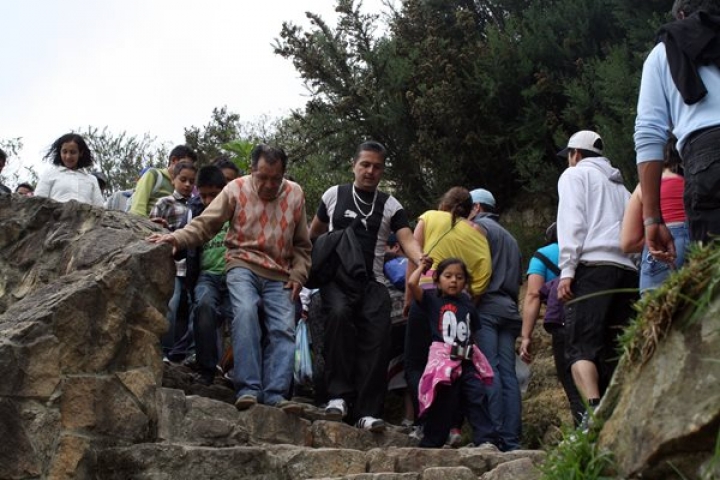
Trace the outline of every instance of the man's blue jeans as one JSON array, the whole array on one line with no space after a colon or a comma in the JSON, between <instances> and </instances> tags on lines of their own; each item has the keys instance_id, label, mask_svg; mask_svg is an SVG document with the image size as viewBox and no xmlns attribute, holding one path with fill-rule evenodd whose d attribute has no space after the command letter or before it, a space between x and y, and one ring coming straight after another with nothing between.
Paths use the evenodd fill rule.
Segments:
<instances>
[{"instance_id":1,"label":"man's blue jeans","mask_svg":"<svg viewBox=\"0 0 720 480\"><path fill-rule=\"evenodd\" d=\"M161 346L164 355L170 357L174 346L187 329L187 323L189 314L188 309L188 301L185 289L185 277L175 276L174 281L174 288L173 295L168 304L168 311L166 317L168 324L168 330L161 338ZM170 360L176 360L174 357Z\"/></svg>"},{"instance_id":2,"label":"man's blue jeans","mask_svg":"<svg viewBox=\"0 0 720 480\"><path fill-rule=\"evenodd\" d=\"M481 328L474 334L474 341L487 358L493 369L494 377L492 385L487 387L488 407L490 416L495 432L488 430L488 438L483 441L496 443L492 437L496 431L499 435L501 444L497 446L503 451L515 450L520 448L521 425L521 394L515 370L515 342L521 331L521 321L503 318L479 313Z\"/></svg>"},{"instance_id":3,"label":"man's blue jeans","mask_svg":"<svg viewBox=\"0 0 720 480\"><path fill-rule=\"evenodd\" d=\"M201 272L194 290L195 304L193 312L193 331L196 348L197 362L200 372L213 378L220 354L218 350L218 329L224 320L232 318L232 310L225 275Z\"/></svg>"},{"instance_id":4,"label":"man's blue jeans","mask_svg":"<svg viewBox=\"0 0 720 480\"><path fill-rule=\"evenodd\" d=\"M294 306L290 298L291 292L284 288L284 283L260 277L250 270L240 267L229 270L226 279L233 310L231 333L234 360L233 377L237 397L248 394L256 396L259 402L272 406L288 396L292 378L295 347L295 337ZM261 299L265 314L265 339L260 323L258 311Z\"/></svg>"}]
</instances>

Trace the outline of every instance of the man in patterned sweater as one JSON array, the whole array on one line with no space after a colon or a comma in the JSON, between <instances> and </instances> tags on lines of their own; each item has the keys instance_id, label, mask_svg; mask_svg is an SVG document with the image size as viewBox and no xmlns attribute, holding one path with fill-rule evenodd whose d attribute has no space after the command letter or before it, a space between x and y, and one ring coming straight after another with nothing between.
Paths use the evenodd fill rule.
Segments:
<instances>
[{"instance_id":1,"label":"man in patterned sweater","mask_svg":"<svg viewBox=\"0 0 720 480\"><path fill-rule=\"evenodd\" d=\"M295 316L294 303L309 272L311 244L309 240L303 191L299 185L284 178L288 155L281 149L262 144L255 147L251 153L251 174L231 181L203 212L185 227L170 234L153 234L147 240L156 243L170 243L177 249L199 246L213 238L227 220L231 223L226 238L226 280L233 310L232 332L231 337L235 362L233 381L236 389L236 407L241 410L259 403L280 408L291 413L300 410L300 405L287 401L293 372ZM260 301L264 307L265 337L264 343L258 316Z\"/></svg>"}]
</instances>

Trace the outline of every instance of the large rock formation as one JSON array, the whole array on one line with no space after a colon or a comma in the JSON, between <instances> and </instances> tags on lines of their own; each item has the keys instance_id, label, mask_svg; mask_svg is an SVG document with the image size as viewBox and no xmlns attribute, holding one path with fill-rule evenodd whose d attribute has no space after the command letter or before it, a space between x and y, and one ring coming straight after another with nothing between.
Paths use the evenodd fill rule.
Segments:
<instances>
[{"instance_id":1,"label":"large rock formation","mask_svg":"<svg viewBox=\"0 0 720 480\"><path fill-rule=\"evenodd\" d=\"M156 247L143 240L154 228L148 221L74 202L59 203L45 199L3 195L0 199L0 399L0 477L10 479L37 478L74 478L79 464L88 450L99 444L128 444L151 440L156 436L157 413L155 395L162 373L157 337L167 328L164 313L171 292L174 267L167 247Z\"/></svg>"},{"instance_id":2,"label":"large rock formation","mask_svg":"<svg viewBox=\"0 0 720 480\"><path fill-rule=\"evenodd\" d=\"M538 465L545 459L543 451L496 452L472 448L429 450L419 448L400 428L378 435L324 419L323 412L310 405L298 417L261 405L240 413L232 406L233 392L217 382L210 387L198 386L181 367L162 369L158 337L166 330L165 311L173 284L174 267L168 246L153 246L143 239L157 228L150 221L73 202L62 204L45 199L0 195L0 466L0 479L124 479L211 478L298 479L323 478L443 480L462 479L539 479ZM608 419L600 435L601 447L613 451L619 476L630 478L672 478L676 469L691 479L720 466L712 463L720 418L717 354L720 349L720 300L715 300L700 321L676 324L646 362L623 360L615 383L603 404ZM538 355L525 407L533 420L524 426L536 438L544 438L562 420L569 423L565 401L557 383L549 355ZM536 337L548 351L547 337L538 326Z\"/></svg>"},{"instance_id":3,"label":"large rock formation","mask_svg":"<svg viewBox=\"0 0 720 480\"><path fill-rule=\"evenodd\" d=\"M351 478L468 479L491 473L493 479L514 478L520 468L527 479L536 479L544 453L536 450L502 453L479 449L425 450L414 448L415 441L398 428L378 435L341 423L325 421L322 411L309 405L301 416L290 416L280 410L260 405L241 413L232 406L232 392L219 385L199 388L199 393L210 393L215 399L186 394L197 388L187 381L190 376L168 367L166 384L185 385L186 391L161 387L163 376L158 337L166 330L165 311L173 284L174 267L168 246L155 246L143 240L157 227L146 220L77 203L58 203L45 199L0 195L0 376L0 479L256 478L261 479Z\"/></svg>"},{"instance_id":4,"label":"large rock formation","mask_svg":"<svg viewBox=\"0 0 720 480\"><path fill-rule=\"evenodd\" d=\"M612 410L600 434L600 447L612 451L619 474L626 478L690 479L697 478L720 478L720 455L717 449L720 439L720 298L716 298L703 315L691 321L679 314L667 336L659 342L653 355L645 363L624 356L600 412Z\"/></svg>"}]
</instances>

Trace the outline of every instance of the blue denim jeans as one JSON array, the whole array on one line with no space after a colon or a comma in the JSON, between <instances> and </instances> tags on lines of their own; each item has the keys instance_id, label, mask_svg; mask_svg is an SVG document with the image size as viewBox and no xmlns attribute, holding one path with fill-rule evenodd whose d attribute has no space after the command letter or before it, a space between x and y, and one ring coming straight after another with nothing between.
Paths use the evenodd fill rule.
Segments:
<instances>
[{"instance_id":1,"label":"blue denim jeans","mask_svg":"<svg viewBox=\"0 0 720 480\"><path fill-rule=\"evenodd\" d=\"M269 405L273 405L282 400L288 395L292 379L295 348L295 309L290 297L290 291L284 288L284 283L260 277L250 270L240 267L229 270L226 279L233 310L231 333L234 360L233 377L237 397L248 394L256 396L259 402ZM260 323L258 311L261 300L265 312L264 321L265 339Z\"/></svg>"},{"instance_id":2,"label":"blue denim jeans","mask_svg":"<svg viewBox=\"0 0 720 480\"><path fill-rule=\"evenodd\" d=\"M201 373L208 375L214 374L220 355L218 343L218 330L224 320L232 319L232 310L225 275L202 272L194 289L195 305L193 312L193 329L198 367Z\"/></svg>"},{"instance_id":3,"label":"blue denim jeans","mask_svg":"<svg viewBox=\"0 0 720 480\"><path fill-rule=\"evenodd\" d=\"M491 315L479 313L481 327L474 335L474 341L487 358L493 369L494 377L492 385L485 387L487 391L489 415L494 428L488 429L485 436L479 436L481 441L494 443L503 451L515 450L520 448L521 425L521 394L515 370L515 342L521 331L521 321L497 317ZM499 436L499 446L495 439L495 435Z\"/></svg>"},{"instance_id":4,"label":"blue denim jeans","mask_svg":"<svg viewBox=\"0 0 720 480\"><path fill-rule=\"evenodd\" d=\"M668 227L673 237L677 256L673 266L661 261L655 259L649 252L646 245L643 249L640 270L640 292L657 288L663 283L674 269L680 268L684 264L686 251L689 244L689 231L687 225L670 226Z\"/></svg>"},{"instance_id":5,"label":"blue denim jeans","mask_svg":"<svg viewBox=\"0 0 720 480\"><path fill-rule=\"evenodd\" d=\"M166 317L169 325L167 331L161 338L161 344L164 355L171 357L172 350L175 344L184 333L187 328L188 310L188 301L185 289L185 277L175 276L174 283L174 291L168 305L168 311ZM175 358L170 359L175 360Z\"/></svg>"}]
</instances>

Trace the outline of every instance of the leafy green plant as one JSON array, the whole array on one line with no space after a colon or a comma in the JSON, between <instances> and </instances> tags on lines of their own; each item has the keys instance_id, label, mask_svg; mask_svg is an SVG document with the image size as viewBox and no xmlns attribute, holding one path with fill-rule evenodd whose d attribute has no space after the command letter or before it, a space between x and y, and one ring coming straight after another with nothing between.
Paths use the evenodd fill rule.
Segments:
<instances>
[{"instance_id":1,"label":"leafy green plant","mask_svg":"<svg viewBox=\"0 0 720 480\"><path fill-rule=\"evenodd\" d=\"M547 457L540 469L542 473L542 480L607 480L616 478L613 474L613 458L611 452L601 450L596 442L599 429L597 425L585 433L567 428L563 430L564 440L553 450L549 452Z\"/></svg>"},{"instance_id":2,"label":"leafy green plant","mask_svg":"<svg viewBox=\"0 0 720 480\"><path fill-rule=\"evenodd\" d=\"M254 146L253 142L246 140L239 139L228 142L222 145L222 149L232 153L233 157L232 161L245 173L249 173L251 164L250 155Z\"/></svg>"}]
</instances>

